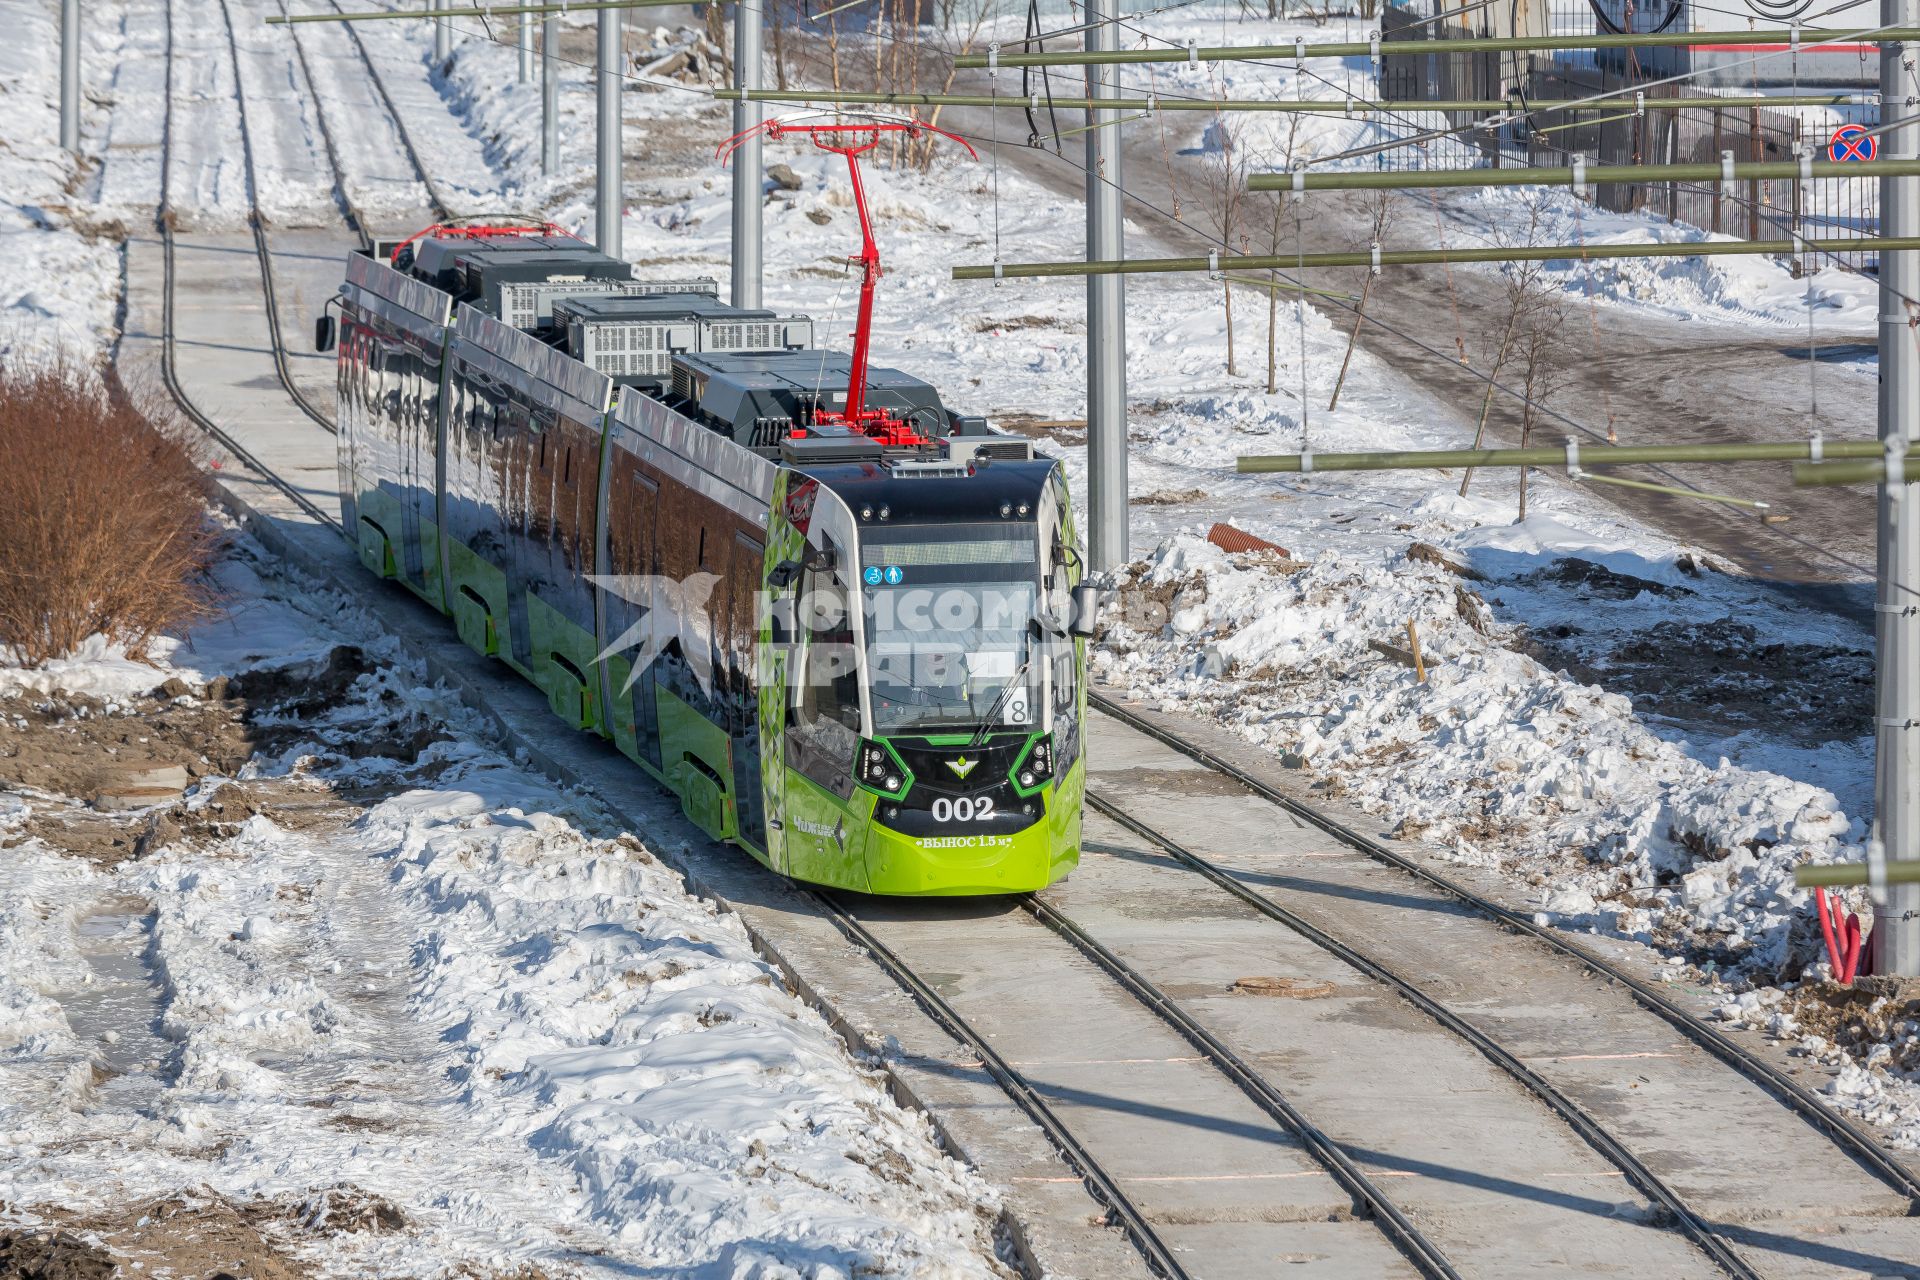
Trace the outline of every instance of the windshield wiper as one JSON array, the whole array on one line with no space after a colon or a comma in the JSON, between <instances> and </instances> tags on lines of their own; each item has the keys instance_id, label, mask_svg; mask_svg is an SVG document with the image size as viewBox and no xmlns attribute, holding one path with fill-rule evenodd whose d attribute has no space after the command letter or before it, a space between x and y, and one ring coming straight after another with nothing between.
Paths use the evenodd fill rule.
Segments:
<instances>
[{"instance_id":1,"label":"windshield wiper","mask_svg":"<svg viewBox=\"0 0 1920 1280\"><path fill-rule=\"evenodd\" d=\"M1030 643L1027 655L1014 674L1013 678L1004 686L984 717L969 742L969 749L978 747L994 726L1001 710L1016 688L1023 688L1025 676L1032 662L1035 649Z\"/></svg>"}]
</instances>

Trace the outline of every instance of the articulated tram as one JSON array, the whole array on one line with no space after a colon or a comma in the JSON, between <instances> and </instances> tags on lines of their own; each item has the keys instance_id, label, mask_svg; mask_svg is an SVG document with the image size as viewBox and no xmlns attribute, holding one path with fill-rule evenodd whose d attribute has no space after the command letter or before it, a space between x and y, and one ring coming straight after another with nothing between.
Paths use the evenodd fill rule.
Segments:
<instances>
[{"instance_id":1,"label":"articulated tram","mask_svg":"<svg viewBox=\"0 0 1920 1280\"><path fill-rule=\"evenodd\" d=\"M853 356L816 348L808 319L721 304L710 280L650 281L551 227L444 225L390 248L349 255L342 289L316 327L321 349L336 348L342 517L363 563L449 615L464 642L532 680L567 724L601 735L676 795L697 826L796 879L886 895L990 894L1034 890L1064 876L1078 861L1084 776L1084 640L1094 622L1062 468L1017 438L945 406L934 387L901 371L865 368L866 308Z\"/></svg>"}]
</instances>

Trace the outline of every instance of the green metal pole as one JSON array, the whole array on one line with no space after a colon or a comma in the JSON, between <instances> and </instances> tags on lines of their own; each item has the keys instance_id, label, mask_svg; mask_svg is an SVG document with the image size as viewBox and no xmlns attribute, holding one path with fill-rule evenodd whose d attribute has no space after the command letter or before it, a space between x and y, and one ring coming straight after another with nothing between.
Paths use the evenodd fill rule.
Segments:
<instances>
[{"instance_id":1,"label":"green metal pole","mask_svg":"<svg viewBox=\"0 0 1920 1280\"><path fill-rule=\"evenodd\" d=\"M1248 178L1249 191L1382 190L1546 185L1572 186L1576 175L1570 166L1543 167L1304 173L1255 173ZM1866 178L1920 176L1920 159L1837 162L1828 160L1755 162L1605 165L1583 168L1582 180L1585 184L1614 183L1697 182L1736 180L1853 177Z\"/></svg>"},{"instance_id":2,"label":"green metal pole","mask_svg":"<svg viewBox=\"0 0 1920 1280\"><path fill-rule=\"evenodd\" d=\"M294 14L267 17L264 21L269 25L278 25L323 22L340 22L478 17L486 18L533 14L558 14L567 12L650 7L676 7L686 4L688 0L580 0L575 3L487 5L453 8L376 10L320 14Z\"/></svg>"},{"instance_id":3,"label":"green metal pole","mask_svg":"<svg viewBox=\"0 0 1920 1280\"><path fill-rule=\"evenodd\" d=\"M1794 466L1793 477L1796 486L1829 486L1884 482L1888 476L1883 447L1877 446L1871 455L1837 455L1842 456L1872 456L1876 461L1827 463L1802 462ZM1905 481L1909 483L1920 481L1920 458L1903 462Z\"/></svg>"},{"instance_id":4,"label":"green metal pole","mask_svg":"<svg viewBox=\"0 0 1920 1280\"><path fill-rule=\"evenodd\" d=\"M1860 95L1829 94L1785 96L1650 98L1642 104L1618 95L1601 99L1491 100L1401 100L1321 99L1289 100L1158 98L1120 98L1112 100L1115 109L1132 110L1264 112L1367 115L1408 111L1523 111L1533 114L1563 110L1585 112L1644 106L1648 110L1708 109L1725 107L1842 106L1859 104ZM1019 95L888 93L821 90L745 90L746 100L772 103L1027 109L1029 98ZM1054 97L1049 105L1064 110L1093 110L1091 99ZM743 91L723 88L712 95L719 100L741 100Z\"/></svg>"},{"instance_id":5,"label":"green metal pole","mask_svg":"<svg viewBox=\"0 0 1920 1280\"><path fill-rule=\"evenodd\" d=\"M1869 884L1869 868L1863 863L1843 863L1839 864L1799 867L1795 873L1795 885L1803 888L1861 886ZM1885 865L1885 880L1890 883L1920 883L1920 860L1888 860Z\"/></svg>"},{"instance_id":6,"label":"green metal pole","mask_svg":"<svg viewBox=\"0 0 1920 1280\"><path fill-rule=\"evenodd\" d=\"M1598 33L1532 37L1478 37L1436 41L1374 40L1292 45L1267 45L1094 51L962 54L953 59L956 68L1061 66L1267 60L1367 56L1421 56L1432 54L1689 47L1727 42L1729 33L1719 31L1618 34ZM1795 41L1803 52L1813 52L1822 42L1889 43L1920 39L1920 29L1901 28L1882 30L1761 29L1737 33L1740 44L1788 44Z\"/></svg>"},{"instance_id":7,"label":"green metal pole","mask_svg":"<svg viewBox=\"0 0 1920 1280\"><path fill-rule=\"evenodd\" d=\"M1292 454L1286 455L1240 455L1235 468L1242 473L1291 473L1505 467L1565 467L1570 460L1565 445L1523 448ZM1810 456L1811 446L1808 441L1789 442L1711 443L1668 445L1591 445L1578 448L1574 464L1580 467L1675 463L1725 463L1803 460ZM1825 441L1822 456L1842 458L1880 458L1882 446L1876 441Z\"/></svg>"},{"instance_id":8,"label":"green metal pole","mask_svg":"<svg viewBox=\"0 0 1920 1280\"><path fill-rule=\"evenodd\" d=\"M1308 254L1126 259L1085 262L1004 263L954 267L953 280L972 280L1265 270L1288 270L1364 266L1408 266L1490 262L1680 258L1697 256L1790 255L1796 253L1881 252L1897 249L1920 249L1920 237L1753 241L1712 241L1635 245L1608 244L1401 250L1345 251Z\"/></svg>"}]
</instances>

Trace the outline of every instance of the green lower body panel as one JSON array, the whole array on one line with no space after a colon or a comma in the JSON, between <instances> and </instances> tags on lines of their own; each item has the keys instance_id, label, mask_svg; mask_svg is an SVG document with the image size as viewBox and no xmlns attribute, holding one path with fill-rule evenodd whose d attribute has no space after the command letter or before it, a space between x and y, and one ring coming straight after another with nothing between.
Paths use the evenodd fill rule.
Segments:
<instances>
[{"instance_id":1,"label":"green lower body panel","mask_svg":"<svg viewBox=\"0 0 1920 1280\"><path fill-rule=\"evenodd\" d=\"M433 520L418 517L418 538L419 574L411 576L405 571L410 550L405 541L406 518L398 499L375 486L361 486L356 501L357 513L355 539L363 565L381 578L396 578L417 595L439 609L444 609L439 561L439 528Z\"/></svg>"},{"instance_id":2,"label":"green lower body panel","mask_svg":"<svg viewBox=\"0 0 1920 1280\"><path fill-rule=\"evenodd\" d=\"M669 785L681 798L683 809L690 820L715 840L734 840L738 833L737 806L726 781L733 776L729 734L698 711L666 689L655 686L664 770Z\"/></svg>"}]
</instances>

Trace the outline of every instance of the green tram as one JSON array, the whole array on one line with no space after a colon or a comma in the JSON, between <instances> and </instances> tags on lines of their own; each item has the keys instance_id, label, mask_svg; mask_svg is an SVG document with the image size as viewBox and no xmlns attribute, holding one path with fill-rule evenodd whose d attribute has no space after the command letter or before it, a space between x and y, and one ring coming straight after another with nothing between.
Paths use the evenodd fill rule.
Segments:
<instances>
[{"instance_id":1,"label":"green tram","mask_svg":"<svg viewBox=\"0 0 1920 1280\"><path fill-rule=\"evenodd\" d=\"M567 724L599 734L675 794L694 824L794 879L882 895L965 895L1033 891L1065 876L1078 862L1084 789L1085 639L1094 623L1062 467L980 419L950 412L926 382L812 346L809 321L719 303L709 281L636 282L627 266L545 228L434 228L391 252L350 254L342 287L315 328L318 346L336 351L342 516L364 564L449 615L464 642L532 680Z\"/></svg>"}]
</instances>

